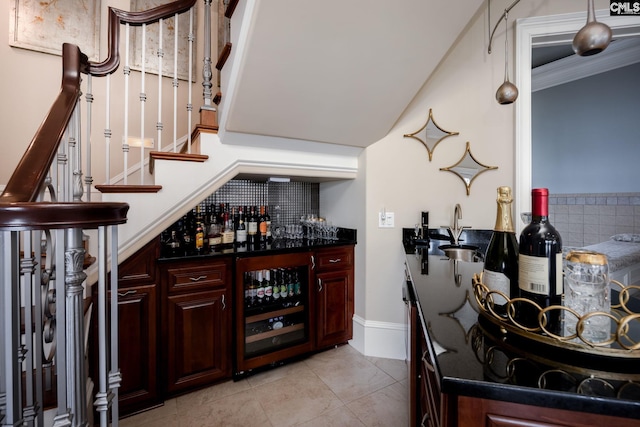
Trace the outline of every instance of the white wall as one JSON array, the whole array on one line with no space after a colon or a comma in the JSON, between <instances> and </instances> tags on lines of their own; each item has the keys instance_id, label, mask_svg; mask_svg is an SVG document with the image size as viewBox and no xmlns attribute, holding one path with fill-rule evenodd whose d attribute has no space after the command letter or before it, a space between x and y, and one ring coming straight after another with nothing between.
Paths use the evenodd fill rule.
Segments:
<instances>
[{"instance_id":1,"label":"white wall","mask_svg":"<svg viewBox=\"0 0 640 427\"><path fill-rule=\"evenodd\" d=\"M403 256L401 252L401 227L414 227L420 218L420 210L430 211L430 225L434 227L451 224L454 204L461 203L463 216L460 224L480 228L491 229L495 221L496 187L504 185L515 187L514 155L515 125L515 105L501 106L495 100L495 91L504 79L504 22L494 36L492 55L488 53L488 18L486 7L476 16L388 135L366 150L365 229L358 232L365 235L365 259L357 261L365 264L366 296L357 298L365 304L356 306L356 314L370 322L381 322L385 324L401 324L404 320L404 308L401 298L401 284L403 276ZM556 1L520 2L509 14L511 47L515 46L513 24L517 18L575 12L586 12L586 2L580 0ZM441 167L451 166L462 157L467 140L476 159L485 165L497 166L498 170L486 172L473 182L470 196L466 195L462 181L451 173L439 171ZM459 132L459 136L448 138L435 149L433 161L429 162L427 151L418 141L402 136L420 128L426 120L429 108L433 109L434 118L444 129ZM377 214L382 208L395 213L395 229L381 229L377 227ZM502 12L512 1L492 1L492 27ZM364 354L386 351L384 343L365 342ZM608 1L596 1L596 9L608 9ZM515 59L512 55L509 59L511 66L510 77L514 80L513 64Z\"/></svg>"}]
</instances>

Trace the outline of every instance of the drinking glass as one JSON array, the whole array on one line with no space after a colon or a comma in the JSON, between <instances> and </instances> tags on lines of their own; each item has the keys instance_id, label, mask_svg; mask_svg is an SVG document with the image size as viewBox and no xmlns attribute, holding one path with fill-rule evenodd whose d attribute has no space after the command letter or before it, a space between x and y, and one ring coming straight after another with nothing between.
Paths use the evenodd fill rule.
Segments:
<instances>
[{"instance_id":1,"label":"drinking glass","mask_svg":"<svg viewBox=\"0 0 640 427\"><path fill-rule=\"evenodd\" d=\"M611 304L609 269L606 255L592 251L582 250L571 250L566 258L565 271L564 306L576 311L582 317L589 313L600 312L609 313ZM595 343L610 339L611 318L604 315L592 315L584 323L584 328L580 334L582 338ZM565 311L564 321L565 335L575 334L578 320L573 314Z\"/></svg>"}]
</instances>

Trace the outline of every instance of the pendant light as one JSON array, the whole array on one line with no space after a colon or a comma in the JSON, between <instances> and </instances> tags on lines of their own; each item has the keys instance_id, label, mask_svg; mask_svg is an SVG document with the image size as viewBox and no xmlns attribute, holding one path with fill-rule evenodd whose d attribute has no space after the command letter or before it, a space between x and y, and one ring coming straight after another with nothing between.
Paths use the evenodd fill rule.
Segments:
<instances>
[{"instance_id":1,"label":"pendant light","mask_svg":"<svg viewBox=\"0 0 640 427\"><path fill-rule=\"evenodd\" d=\"M608 46L612 38L612 32L609 26L603 23L596 21L594 7L594 0L588 0L587 23L576 33L572 44L574 52L578 55L583 56L590 56L601 52Z\"/></svg>"},{"instance_id":2,"label":"pendant light","mask_svg":"<svg viewBox=\"0 0 640 427\"><path fill-rule=\"evenodd\" d=\"M518 88L514 84L509 81L508 64L508 57L509 53L508 44L508 10L505 10L504 16L505 22L505 77L504 81L498 89L497 89L495 97L499 104L506 105L513 103L518 98Z\"/></svg>"}]
</instances>

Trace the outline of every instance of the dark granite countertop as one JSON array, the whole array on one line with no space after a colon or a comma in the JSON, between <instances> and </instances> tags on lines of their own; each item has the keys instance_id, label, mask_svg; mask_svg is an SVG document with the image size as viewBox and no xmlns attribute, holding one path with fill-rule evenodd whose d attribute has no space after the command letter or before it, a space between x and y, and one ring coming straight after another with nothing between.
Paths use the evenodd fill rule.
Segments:
<instances>
[{"instance_id":1,"label":"dark granite countertop","mask_svg":"<svg viewBox=\"0 0 640 427\"><path fill-rule=\"evenodd\" d=\"M193 259L219 257L223 256L230 257L247 257L267 255L274 255L300 252L306 250L311 250L357 244L357 229L338 228L337 240L313 239L315 240L303 239L286 239L274 240L268 243L253 246L248 244L241 245L235 244L217 251L212 251L202 254L189 254L182 256L167 256L162 252L158 261L165 262L169 261Z\"/></svg>"},{"instance_id":2,"label":"dark granite countertop","mask_svg":"<svg viewBox=\"0 0 640 427\"><path fill-rule=\"evenodd\" d=\"M570 352L562 354L522 339L514 334L506 334L479 313L472 286L472 276L482 270L482 262L469 262L449 260L434 249L442 242L432 241L429 248L405 247L406 262L422 325L428 339L432 354L436 354L435 363L442 392L455 395L464 395L546 407L640 419L640 356L622 358L594 357L588 352Z\"/></svg>"}]
</instances>

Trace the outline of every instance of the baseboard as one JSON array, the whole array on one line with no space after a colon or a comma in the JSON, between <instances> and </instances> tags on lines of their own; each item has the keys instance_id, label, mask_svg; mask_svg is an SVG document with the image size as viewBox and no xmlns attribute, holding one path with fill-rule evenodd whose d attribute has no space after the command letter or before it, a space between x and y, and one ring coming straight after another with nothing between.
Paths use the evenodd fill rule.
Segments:
<instances>
[{"instance_id":1,"label":"baseboard","mask_svg":"<svg viewBox=\"0 0 640 427\"><path fill-rule=\"evenodd\" d=\"M356 314L353 318L353 338L349 344L366 356L403 360L406 360L406 349L407 345L406 341L407 325L395 323L374 321L366 320Z\"/></svg>"}]
</instances>

